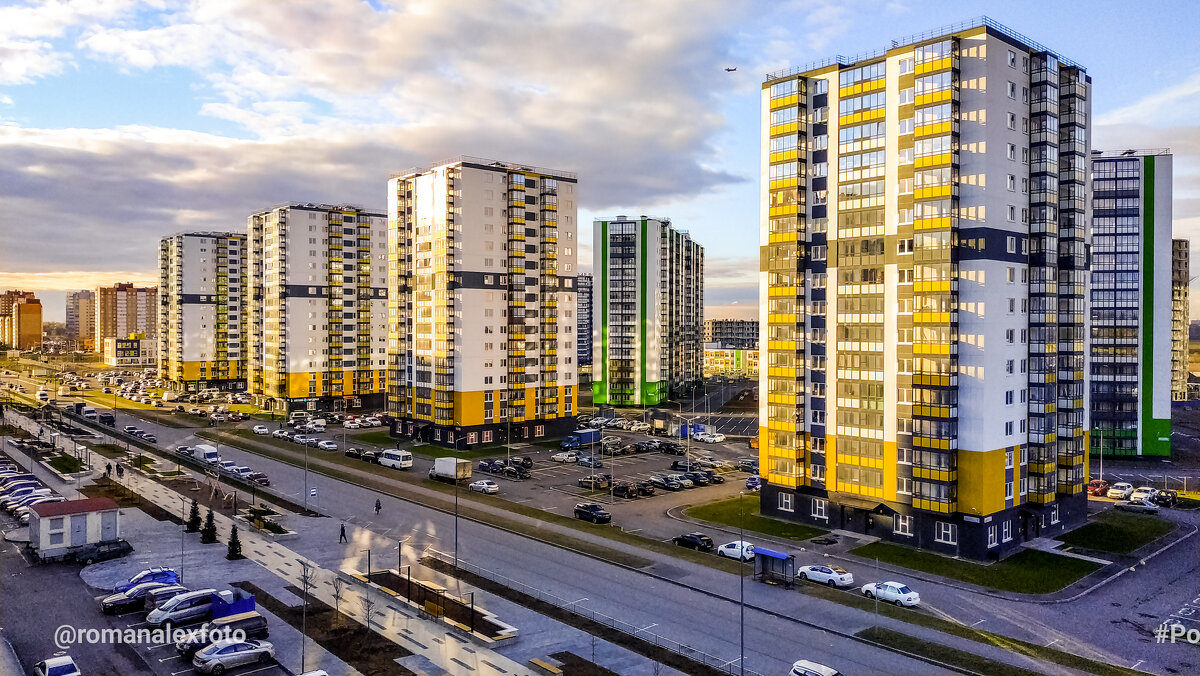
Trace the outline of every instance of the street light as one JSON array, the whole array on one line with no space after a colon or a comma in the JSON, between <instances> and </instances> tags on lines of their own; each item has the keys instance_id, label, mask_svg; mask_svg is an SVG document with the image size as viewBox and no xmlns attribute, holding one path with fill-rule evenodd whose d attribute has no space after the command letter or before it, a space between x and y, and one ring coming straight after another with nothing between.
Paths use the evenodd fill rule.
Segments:
<instances>
[{"instance_id":1,"label":"street light","mask_svg":"<svg viewBox=\"0 0 1200 676\"><path fill-rule=\"evenodd\" d=\"M740 621L740 645L739 662L740 674L744 675L744 664L745 610L744 587L744 576L745 552L746 544L744 538L744 503L745 491L739 491L739 599Z\"/></svg>"},{"instance_id":2,"label":"street light","mask_svg":"<svg viewBox=\"0 0 1200 676\"><path fill-rule=\"evenodd\" d=\"M182 583L184 579L183 573L184 571L184 547L185 539L184 535L186 531L187 522L186 499L183 495L178 496L181 501L181 528L180 551L180 559L179 582Z\"/></svg>"},{"instance_id":3,"label":"street light","mask_svg":"<svg viewBox=\"0 0 1200 676\"><path fill-rule=\"evenodd\" d=\"M369 549L360 550L367 553L367 581L369 582L371 578L372 573L371 558L371 550Z\"/></svg>"},{"instance_id":4,"label":"street light","mask_svg":"<svg viewBox=\"0 0 1200 676\"><path fill-rule=\"evenodd\" d=\"M403 567L402 560L402 550L404 543L405 543L412 538L412 534L408 536L405 536L399 539L397 545L398 561L397 573L398 575Z\"/></svg>"}]
</instances>

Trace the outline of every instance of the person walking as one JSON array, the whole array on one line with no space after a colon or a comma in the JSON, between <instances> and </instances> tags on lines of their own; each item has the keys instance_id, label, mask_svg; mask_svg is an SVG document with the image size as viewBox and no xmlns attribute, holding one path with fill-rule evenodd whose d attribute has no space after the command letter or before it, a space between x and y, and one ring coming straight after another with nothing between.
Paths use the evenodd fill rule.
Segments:
<instances>
[{"instance_id":1,"label":"person walking","mask_svg":"<svg viewBox=\"0 0 1200 676\"><path fill-rule=\"evenodd\" d=\"M110 476L112 472L112 464L110 463L106 463L106 473L105 471L106 476Z\"/></svg>"},{"instance_id":2,"label":"person walking","mask_svg":"<svg viewBox=\"0 0 1200 676\"><path fill-rule=\"evenodd\" d=\"M381 502L378 498L375 504L375 512L377 516L381 512L382 507Z\"/></svg>"},{"instance_id":3,"label":"person walking","mask_svg":"<svg viewBox=\"0 0 1200 676\"><path fill-rule=\"evenodd\" d=\"M340 536L339 543L347 543L348 541L346 533L346 528L343 522L340 529Z\"/></svg>"}]
</instances>

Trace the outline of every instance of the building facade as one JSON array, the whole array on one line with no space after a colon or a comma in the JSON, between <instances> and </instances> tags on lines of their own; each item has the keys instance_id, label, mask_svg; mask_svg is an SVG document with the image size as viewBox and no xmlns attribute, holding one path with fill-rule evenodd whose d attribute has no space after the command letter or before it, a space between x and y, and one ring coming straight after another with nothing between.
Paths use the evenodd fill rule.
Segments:
<instances>
[{"instance_id":1,"label":"building facade","mask_svg":"<svg viewBox=\"0 0 1200 676\"><path fill-rule=\"evenodd\" d=\"M1128 151L1092 153L1092 264L1090 298L1091 339L1090 384L1091 452L1120 456L1170 456L1173 337L1173 257L1171 215L1172 156L1166 151Z\"/></svg>"},{"instance_id":2,"label":"building facade","mask_svg":"<svg viewBox=\"0 0 1200 676\"><path fill-rule=\"evenodd\" d=\"M1190 241L1183 239L1173 239L1172 247L1172 401L1189 400L1188 386L1189 362L1190 296L1189 292L1190 274Z\"/></svg>"},{"instance_id":3,"label":"building facade","mask_svg":"<svg viewBox=\"0 0 1200 676\"><path fill-rule=\"evenodd\" d=\"M160 242L159 259L158 369L159 377L169 382L174 389L191 392L207 389L242 392L247 386L246 354L249 348L248 323L245 319L249 301L247 290L249 282L247 240L246 234L229 232L189 232L163 237Z\"/></svg>"},{"instance_id":4,"label":"building facade","mask_svg":"<svg viewBox=\"0 0 1200 676\"><path fill-rule=\"evenodd\" d=\"M720 376L739 379L759 377L759 351L755 349L730 348L720 343L704 343L703 377Z\"/></svg>"},{"instance_id":5,"label":"building facade","mask_svg":"<svg viewBox=\"0 0 1200 676\"><path fill-rule=\"evenodd\" d=\"M100 287L95 290L95 345L98 350L103 349L105 338L126 338L132 334L140 334L149 339L157 339L158 307L158 289L154 287L136 287L131 283L119 283L109 287Z\"/></svg>"},{"instance_id":6,"label":"building facade","mask_svg":"<svg viewBox=\"0 0 1200 676\"><path fill-rule=\"evenodd\" d=\"M687 232L673 227L669 219L649 217L633 218L619 216L594 221L595 290L593 304L593 403L615 405L658 405L700 379L703 366L703 329L704 249Z\"/></svg>"},{"instance_id":7,"label":"building facade","mask_svg":"<svg viewBox=\"0 0 1200 676\"><path fill-rule=\"evenodd\" d=\"M386 216L349 205L295 203L255 213L248 217L247 249L248 253L247 373L248 388L261 404L275 410L350 410L383 408L386 383L387 300Z\"/></svg>"},{"instance_id":8,"label":"building facade","mask_svg":"<svg viewBox=\"0 0 1200 676\"><path fill-rule=\"evenodd\" d=\"M134 368L149 368L157 366L158 343L156 339L147 338L142 334L132 334L124 338L106 338L101 349L101 357L104 364L108 366Z\"/></svg>"},{"instance_id":9,"label":"building facade","mask_svg":"<svg viewBox=\"0 0 1200 676\"><path fill-rule=\"evenodd\" d=\"M68 294L66 298L66 332L67 338L77 341L79 349L86 351L95 351L95 313L96 309L95 292L90 290L80 290Z\"/></svg>"},{"instance_id":10,"label":"building facade","mask_svg":"<svg viewBox=\"0 0 1200 676\"><path fill-rule=\"evenodd\" d=\"M896 41L885 51L854 60L841 58L770 75L762 87L761 315L760 452L762 512L977 559L994 559L1016 550L1024 540L1059 531L1085 518L1087 404L1085 291L1088 217L1089 79L1083 68L987 18L975 24Z\"/></svg>"},{"instance_id":11,"label":"building facade","mask_svg":"<svg viewBox=\"0 0 1200 676\"><path fill-rule=\"evenodd\" d=\"M42 305L33 292L15 291L0 293L0 343L11 349L24 350L39 348L42 344Z\"/></svg>"},{"instance_id":12,"label":"building facade","mask_svg":"<svg viewBox=\"0 0 1200 676\"><path fill-rule=\"evenodd\" d=\"M759 344L759 320L723 319L705 319L704 324L704 344L717 343L732 349L751 350L757 349Z\"/></svg>"},{"instance_id":13,"label":"building facade","mask_svg":"<svg viewBox=\"0 0 1200 676\"><path fill-rule=\"evenodd\" d=\"M389 180L389 377L388 410L396 419L394 434L458 447L540 437L572 430L577 409L576 308L578 183L573 173L476 158L461 158L447 163L398 173Z\"/></svg>"},{"instance_id":14,"label":"building facade","mask_svg":"<svg viewBox=\"0 0 1200 676\"><path fill-rule=\"evenodd\" d=\"M592 341L593 327L593 274L584 273L577 276L577 320L576 324L577 348L577 362L580 367L591 366L593 358L593 345Z\"/></svg>"}]
</instances>

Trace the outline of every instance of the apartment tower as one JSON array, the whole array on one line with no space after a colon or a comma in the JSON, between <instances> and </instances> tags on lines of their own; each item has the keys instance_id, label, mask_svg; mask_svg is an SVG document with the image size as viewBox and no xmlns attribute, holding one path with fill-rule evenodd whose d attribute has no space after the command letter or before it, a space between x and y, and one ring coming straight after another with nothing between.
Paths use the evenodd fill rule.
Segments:
<instances>
[{"instance_id":1,"label":"apartment tower","mask_svg":"<svg viewBox=\"0 0 1200 676\"><path fill-rule=\"evenodd\" d=\"M593 327L593 275L589 273L582 273L577 276L577 320L576 324L577 348L577 362L580 367L590 367L593 360L593 345L592 341Z\"/></svg>"},{"instance_id":2,"label":"apartment tower","mask_svg":"<svg viewBox=\"0 0 1200 676\"><path fill-rule=\"evenodd\" d=\"M246 234L229 232L187 232L164 237L160 240L159 259L158 371L160 377L179 390L193 393L207 388L228 391L244 391L247 386L246 356L249 346L248 323L245 319L248 302L248 258Z\"/></svg>"},{"instance_id":3,"label":"apartment tower","mask_svg":"<svg viewBox=\"0 0 1200 676\"><path fill-rule=\"evenodd\" d=\"M388 183L389 345L388 411L397 419L393 433L455 447L545 436L572 430L577 409L576 316L576 222L577 178L572 173L490 160L466 157L429 167L394 174Z\"/></svg>"},{"instance_id":4,"label":"apartment tower","mask_svg":"<svg viewBox=\"0 0 1200 676\"><path fill-rule=\"evenodd\" d=\"M95 337L95 313L96 309L95 298L95 292L90 290L80 290L68 294L66 298L66 334L68 338L77 341L80 350L92 351L98 349L94 343Z\"/></svg>"},{"instance_id":5,"label":"apartment tower","mask_svg":"<svg viewBox=\"0 0 1200 676\"><path fill-rule=\"evenodd\" d=\"M33 292L15 291L0 293L0 343L10 349L28 350L42 347L42 305Z\"/></svg>"},{"instance_id":6,"label":"apartment tower","mask_svg":"<svg viewBox=\"0 0 1200 676\"><path fill-rule=\"evenodd\" d=\"M704 343L718 343L727 348L744 350L757 349L759 340L759 322L755 320L733 319L706 319L704 323Z\"/></svg>"},{"instance_id":7,"label":"apartment tower","mask_svg":"<svg viewBox=\"0 0 1200 676\"><path fill-rule=\"evenodd\" d=\"M158 310L158 289L154 287L136 287L131 283L120 283L107 287L100 287L95 290L95 316L94 343L98 352L103 349L105 339L112 338L128 339L132 334L141 334L147 339L154 340L157 336Z\"/></svg>"},{"instance_id":8,"label":"apartment tower","mask_svg":"<svg viewBox=\"0 0 1200 676\"><path fill-rule=\"evenodd\" d=\"M593 223L596 288L593 310L593 403L615 405L658 405L702 377L703 364L703 329L704 249L685 231L674 228L668 218L618 216L610 219L598 219Z\"/></svg>"},{"instance_id":9,"label":"apartment tower","mask_svg":"<svg viewBox=\"0 0 1200 676\"><path fill-rule=\"evenodd\" d=\"M247 374L249 391L273 411L382 409L386 384L386 301L387 297L386 216L351 205L296 203L282 205L249 215L247 236L249 287Z\"/></svg>"},{"instance_id":10,"label":"apartment tower","mask_svg":"<svg viewBox=\"0 0 1200 676\"><path fill-rule=\"evenodd\" d=\"M988 19L893 42L890 48L852 59L840 58L769 75L762 87L761 315L760 424L761 509L767 513L977 559L995 558L1015 550L1021 541L1061 530L1085 517L1087 395L1085 375L1089 137L1089 79L1082 67Z\"/></svg>"},{"instance_id":11,"label":"apartment tower","mask_svg":"<svg viewBox=\"0 0 1200 676\"><path fill-rule=\"evenodd\" d=\"M1190 308L1189 292L1190 276L1190 240L1172 239L1172 401L1188 400L1187 385L1189 370L1189 340L1188 336Z\"/></svg>"}]
</instances>

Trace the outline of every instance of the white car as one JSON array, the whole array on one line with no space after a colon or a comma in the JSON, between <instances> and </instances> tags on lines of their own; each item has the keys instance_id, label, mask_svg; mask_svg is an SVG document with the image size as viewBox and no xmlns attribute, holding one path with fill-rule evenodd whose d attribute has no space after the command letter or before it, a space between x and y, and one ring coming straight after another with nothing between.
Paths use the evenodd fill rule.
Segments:
<instances>
[{"instance_id":1,"label":"white car","mask_svg":"<svg viewBox=\"0 0 1200 676\"><path fill-rule=\"evenodd\" d=\"M692 435L693 439L698 442L709 442L711 435L705 432L700 432Z\"/></svg>"},{"instance_id":2,"label":"white car","mask_svg":"<svg viewBox=\"0 0 1200 676\"><path fill-rule=\"evenodd\" d=\"M854 581L853 575L840 567L820 565L806 565L799 568L798 576L802 579L825 584L831 587L853 585Z\"/></svg>"},{"instance_id":3,"label":"white car","mask_svg":"<svg viewBox=\"0 0 1200 676\"><path fill-rule=\"evenodd\" d=\"M345 420L342 426L346 429L359 429L363 426L356 420Z\"/></svg>"},{"instance_id":4,"label":"white car","mask_svg":"<svg viewBox=\"0 0 1200 676\"><path fill-rule=\"evenodd\" d=\"M706 440L710 443L724 443L726 440L726 435L719 433L713 433L707 435L708 439Z\"/></svg>"},{"instance_id":5,"label":"white car","mask_svg":"<svg viewBox=\"0 0 1200 676\"><path fill-rule=\"evenodd\" d=\"M1128 499L1133 502L1142 502L1152 499L1157 493L1157 489L1152 487L1145 486L1136 488Z\"/></svg>"},{"instance_id":6,"label":"white car","mask_svg":"<svg viewBox=\"0 0 1200 676\"><path fill-rule=\"evenodd\" d=\"M283 438L287 437L289 433L287 430L280 429L275 431L270 435L274 438Z\"/></svg>"},{"instance_id":7,"label":"white car","mask_svg":"<svg viewBox=\"0 0 1200 676\"><path fill-rule=\"evenodd\" d=\"M301 434L295 434L291 440L295 443L306 445L308 441L309 437L305 435Z\"/></svg>"},{"instance_id":8,"label":"white car","mask_svg":"<svg viewBox=\"0 0 1200 676\"><path fill-rule=\"evenodd\" d=\"M862 594L868 598L877 598L881 601L894 603L899 606L915 606L919 604L920 600L919 594L902 583L891 581L879 583L868 583L861 588Z\"/></svg>"},{"instance_id":9,"label":"white car","mask_svg":"<svg viewBox=\"0 0 1200 676\"><path fill-rule=\"evenodd\" d=\"M739 559L743 561L749 561L753 559L755 546L751 543L744 541L735 541L722 545L716 549L716 553L718 557Z\"/></svg>"},{"instance_id":10,"label":"white car","mask_svg":"<svg viewBox=\"0 0 1200 676\"><path fill-rule=\"evenodd\" d=\"M641 421L633 423L629 428L630 432L641 433L650 431L651 427L649 424Z\"/></svg>"},{"instance_id":11,"label":"white car","mask_svg":"<svg viewBox=\"0 0 1200 676\"><path fill-rule=\"evenodd\" d=\"M793 664L792 669L789 673L789 676L842 676L841 672L831 667L806 660L798 660Z\"/></svg>"},{"instance_id":12,"label":"white car","mask_svg":"<svg viewBox=\"0 0 1200 676\"><path fill-rule=\"evenodd\" d=\"M37 663L34 668L34 674L37 676L80 676L81 673L70 656L62 655L64 656L53 657L44 661Z\"/></svg>"},{"instance_id":13,"label":"white car","mask_svg":"<svg viewBox=\"0 0 1200 676\"><path fill-rule=\"evenodd\" d=\"M262 424L253 426L253 432L258 435L266 435L270 433L268 427Z\"/></svg>"},{"instance_id":14,"label":"white car","mask_svg":"<svg viewBox=\"0 0 1200 676\"><path fill-rule=\"evenodd\" d=\"M471 483L469 486L470 490L487 494L497 494L499 491L499 487L497 483L491 480L480 480Z\"/></svg>"},{"instance_id":15,"label":"white car","mask_svg":"<svg viewBox=\"0 0 1200 676\"><path fill-rule=\"evenodd\" d=\"M327 451L334 451L338 450L338 446L335 442L327 440L318 442L316 447L320 450Z\"/></svg>"},{"instance_id":16,"label":"white car","mask_svg":"<svg viewBox=\"0 0 1200 676\"><path fill-rule=\"evenodd\" d=\"M382 421L377 418L373 417L365 417L360 423L361 425L373 427L377 427L382 426Z\"/></svg>"},{"instance_id":17,"label":"white car","mask_svg":"<svg viewBox=\"0 0 1200 676\"><path fill-rule=\"evenodd\" d=\"M1126 500L1134 491L1132 484L1124 482L1120 482L1112 485L1107 492L1107 497L1111 499Z\"/></svg>"},{"instance_id":18,"label":"white car","mask_svg":"<svg viewBox=\"0 0 1200 676\"><path fill-rule=\"evenodd\" d=\"M570 463L576 463L580 457L575 452L571 451L563 451L555 454L551 456L551 460L555 462Z\"/></svg>"}]
</instances>

